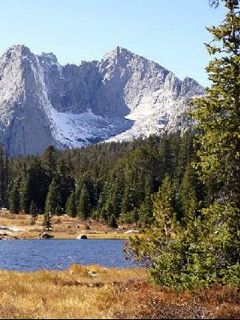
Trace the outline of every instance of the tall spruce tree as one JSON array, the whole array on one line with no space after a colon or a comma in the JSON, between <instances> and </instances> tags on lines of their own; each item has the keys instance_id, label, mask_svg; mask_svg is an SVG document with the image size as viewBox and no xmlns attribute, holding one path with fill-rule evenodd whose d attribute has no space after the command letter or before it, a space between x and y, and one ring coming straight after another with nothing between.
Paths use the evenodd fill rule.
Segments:
<instances>
[{"instance_id":1,"label":"tall spruce tree","mask_svg":"<svg viewBox=\"0 0 240 320\"><path fill-rule=\"evenodd\" d=\"M212 86L206 90L206 97L195 100L196 111L192 113L197 121L199 150L197 154L200 160L198 164L204 182L214 186L216 191L214 195L216 199L220 199L223 202L230 203L240 210L240 136L239 132L240 128L240 24L239 1L233 0L225 0L225 5L228 11L225 20L220 26L209 28L213 36L213 43L207 46L210 55L221 54L220 58L217 57L210 62L207 69Z\"/></svg>"},{"instance_id":2,"label":"tall spruce tree","mask_svg":"<svg viewBox=\"0 0 240 320\"><path fill-rule=\"evenodd\" d=\"M74 190L68 198L66 206L66 214L72 217L76 217L77 213L76 196L76 195Z\"/></svg>"},{"instance_id":3,"label":"tall spruce tree","mask_svg":"<svg viewBox=\"0 0 240 320\"><path fill-rule=\"evenodd\" d=\"M45 209L45 213L47 213L51 212L51 214L55 214L56 212L56 208L59 206L61 199L57 184L55 180L54 177L49 187L49 189L46 200Z\"/></svg>"},{"instance_id":4,"label":"tall spruce tree","mask_svg":"<svg viewBox=\"0 0 240 320\"><path fill-rule=\"evenodd\" d=\"M240 9L238 0L223 0L227 11L224 21L219 26L208 28L214 39L207 47L210 55L215 57L208 65L207 69L211 83L211 87L207 88L205 96L196 100L194 104L196 108L193 115L197 123L197 140L198 150L197 154L199 161L196 166L200 173L201 178L211 193L213 200L209 207L203 210L205 230L204 246L208 263L208 277L211 281L230 282L233 278L240 283L240 213L240 97Z\"/></svg>"},{"instance_id":5,"label":"tall spruce tree","mask_svg":"<svg viewBox=\"0 0 240 320\"><path fill-rule=\"evenodd\" d=\"M156 283L160 283L164 285L171 286L175 283L176 271L178 267L178 256L175 251L175 243L178 232L178 224L176 220L176 216L173 205L174 189L169 176L166 176L163 181L157 193L155 194L153 202L153 223L146 228L145 229L141 237L135 236L137 237L132 238L130 243L131 247L130 252L134 254L136 258L148 266L152 277Z\"/></svg>"},{"instance_id":6,"label":"tall spruce tree","mask_svg":"<svg viewBox=\"0 0 240 320\"><path fill-rule=\"evenodd\" d=\"M31 200L30 210L31 218L30 225L34 225L36 222L38 211L37 213L37 208L36 204L32 201Z\"/></svg>"},{"instance_id":7,"label":"tall spruce tree","mask_svg":"<svg viewBox=\"0 0 240 320\"><path fill-rule=\"evenodd\" d=\"M52 228L52 214L49 212L45 212L44 214L43 225L43 229L44 231L48 231L52 230L53 226Z\"/></svg>"},{"instance_id":8,"label":"tall spruce tree","mask_svg":"<svg viewBox=\"0 0 240 320\"><path fill-rule=\"evenodd\" d=\"M11 213L18 214L20 210L20 201L19 184L19 179L15 179L12 183L9 190L8 195L9 209Z\"/></svg>"},{"instance_id":9,"label":"tall spruce tree","mask_svg":"<svg viewBox=\"0 0 240 320\"><path fill-rule=\"evenodd\" d=\"M183 178L180 185L178 195L179 193L179 199L178 199L180 204L181 216L186 224L196 216L196 212L198 207L198 202L197 195L195 190L196 186L194 179L194 171L192 167L193 166L188 165L186 168Z\"/></svg>"},{"instance_id":10,"label":"tall spruce tree","mask_svg":"<svg viewBox=\"0 0 240 320\"><path fill-rule=\"evenodd\" d=\"M213 34L213 42L207 46L210 55L216 55L207 68L210 79L212 83L211 87L206 89L206 95L202 98L196 99L194 104L195 110L193 113L194 117L197 121L198 135L198 143L199 149L197 154L199 158L198 169L200 170L203 181L212 186L215 191L214 196L223 200L233 202L240 209L240 196L239 192L240 186L240 137L239 133L240 123L240 22L239 6L238 1L226 0L225 5L228 11L226 18L220 26L207 29Z\"/></svg>"},{"instance_id":11,"label":"tall spruce tree","mask_svg":"<svg viewBox=\"0 0 240 320\"><path fill-rule=\"evenodd\" d=\"M90 201L90 197L87 189L85 185L83 185L83 187L81 191L78 205L77 209L78 213L78 216L83 219L86 219L90 217L90 208L91 210Z\"/></svg>"}]
</instances>

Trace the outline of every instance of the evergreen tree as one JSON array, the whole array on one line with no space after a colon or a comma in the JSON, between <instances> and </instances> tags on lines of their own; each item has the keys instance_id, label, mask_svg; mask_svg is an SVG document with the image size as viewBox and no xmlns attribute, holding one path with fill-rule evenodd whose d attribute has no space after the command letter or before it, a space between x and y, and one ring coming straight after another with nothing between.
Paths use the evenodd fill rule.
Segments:
<instances>
[{"instance_id":1,"label":"evergreen tree","mask_svg":"<svg viewBox=\"0 0 240 320\"><path fill-rule=\"evenodd\" d=\"M52 230L52 220L51 222L52 214L49 212L45 212L44 214L43 227L44 231L48 231Z\"/></svg>"},{"instance_id":2,"label":"evergreen tree","mask_svg":"<svg viewBox=\"0 0 240 320\"><path fill-rule=\"evenodd\" d=\"M44 210L45 202L49 185L49 179L45 170L40 160L34 158L29 164L27 169L23 173L21 178L20 195L21 210L24 212L29 214L31 202L32 200L40 210Z\"/></svg>"},{"instance_id":3,"label":"evergreen tree","mask_svg":"<svg viewBox=\"0 0 240 320\"><path fill-rule=\"evenodd\" d=\"M85 185L84 185L81 191L78 206L77 208L78 212L78 216L81 218L85 219L89 218L90 214L90 208L91 210L90 203L90 197L87 189Z\"/></svg>"},{"instance_id":4,"label":"evergreen tree","mask_svg":"<svg viewBox=\"0 0 240 320\"><path fill-rule=\"evenodd\" d=\"M1 145L0 146L0 207L3 207L4 200L5 184L5 175L4 170L5 172L4 160L3 149Z\"/></svg>"},{"instance_id":5,"label":"evergreen tree","mask_svg":"<svg viewBox=\"0 0 240 320\"><path fill-rule=\"evenodd\" d=\"M209 29L213 36L214 43L208 46L208 50L211 55L218 54L222 57L213 59L209 64L207 70L209 74L209 78L212 82L212 86L206 90L206 95L196 100L195 105L196 108L193 114L198 123L197 127L198 131L198 144L199 150L197 154L200 160L197 166L201 173L203 181L214 187L214 196L234 203L239 209L240 205L240 197L239 193L240 181L240 156L239 152L240 142L239 132L240 120L240 89L239 85L240 79L240 39L239 28L240 26L238 1L226 0L225 2L228 12L224 21L219 27L213 27Z\"/></svg>"},{"instance_id":6,"label":"evergreen tree","mask_svg":"<svg viewBox=\"0 0 240 320\"><path fill-rule=\"evenodd\" d=\"M108 225L112 228L117 228L118 226L117 222L116 217L112 214L109 220Z\"/></svg>"},{"instance_id":7,"label":"evergreen tree","mask_svg":"<svg viewBox=\"0 0 240 320\"><path fill-rule=\"evenodd\" d=\"M49 187L49 189L46 200L45 209L45 213L49 213L54 214L56 213L56 208L58 207L61 200L60 198L60 194L58 188L58 187L54 178L53 179Z\"/></svg>"},{"instance_id":8,"label":"evergreen tree","mask_svg":"<svg viewBox=\"0 0 240 320\"><path fill-rule=\"evenodd\" d=\"M131 239L131 249L136 258L142 262L147 264L150 268L151 275L156 283L160 283L164 285L171 286L175 283L175 271L179 265L178 261L178 257L175 252L175 242L179 232L173 205L173 186L168 175L164 179L162 184L154 198L153 205L153 215L154 221L147 229L146 227L142 237L137 236Z\"/></svg>"},{"instance_id":9,"label":"evergreen tree","mask_svg":"<svg viewBox=\"0 0 240 320\"><path fill-rule=\"evenodd\" d=\"M58 204L57 205L57 206L55 210L55 214L59 216L63 214L63 210L61 206Z\"/></svg>"},{"instance_id":10,"label":"evergreen tree","mask_svg":"<svg viewBox=\"0 0 240 320\"><path fill-rule=\"evenodd\" d=\"M210 55L217 55L209 64L207 69L212 85L206 91L206 95L196 100L195 104L196 110L193 114L197 122L198 134L197 138L198 150L197 154L199 161L196 166L203 181L211 192L213 200L209 207L203 210L204 222L208 231L205 236L204 242L208 261L208 277L213 281L231 281L235 269L235 275L240 273L240 192L240 137L239 133L240 123L240 11L238 0L223 0L227 11L226 17L220 26L207 29L213 34L213 41L207 47ZM228 277L223 275L230 274L230 269L233 273Z\"/></svg>"},{"instance_id":11,"label":"evergreen tree","mask_svg":"<svg viewBox=\"0 0 240 320\"><path fill-rule=\"evenodd\" d=\"M196 214L196 211L198 207L198 201L195 189L194 180L194 173L193 169L189 164L186 169L182 180L179 189L179 198L181 213L183 220L187 225L188 221L193 219Z\"/></svg>"},{"instance_id":12,"label":"evergreen tree","mask_svg":"<svg viewBox=\"0 0 240 320\"><path fill-rule=\"evenodd\" d=\"M19 184L19 179L17 179L13 181L11 187L10 185L10 189L8 193L9 209L11 213L13 213L18 214L20 210L20 201Z\"/></svg>"},{"instance_id":13,"label":"evergreen tree","mask_svg":"<svg viewBox=\"0 0 240 320\"><path fill-rule=\"evenodd\" d=\"M151 223L152 222L153 214L153 207L152 198L151 189L148 183L147 182L145 194L145 198L139 210L138 209L139 221L140 223L146 225Z\"/></svg>"},{"instance_id":14,"label":"evergreen tree","mask_svg":"<svg viewBox=\"0 0 240 320\"><path fill-rule=\"evenodd\" d=\"M36 204L32 201L31 200L30 211L31 216L31 220L30 224L33 225L36 223L37 213L37 209Z\"/></svg>"},{"instance_id":15,"label":"evergreen tree","mask_svg":"<svg viewBox=\"0 0 240 320\"><path fill-rule=\"evenodd\" d=\"M66 214L72 217L76 217L77 213L76 199L76 195L74 190L68 198L66 206Z\"/></svg>"},{"instance_id":16,"label":"evergreen tree","mask_svg":"<svg viewBox=\"0 0 240 320\"><path fill-rule=\"evenodd\" d=\"M71 174L70 169L66 164L67 163L63 160L59 160L57 166L57 170L55 175L55 179L58 186L58 189L60 193L61 202L60 203L61 207L65 208L67 200L69 196L74 188L74 185L75 181Z\"/></svg>"},{"instance_id":17,"label":"evergreen tree","mask_svg":"<svg viewBox=\"0 0 240 320\"><path fill-rule=\"evenodd\" d=\"M43 154L42 158L43 158L44 165L48 173L48 174L50 181L52 180L56 172L57 168L57 152L55 148L53 148L55 147L50 145L45 151Z\"/></svg>"}]
</instances>

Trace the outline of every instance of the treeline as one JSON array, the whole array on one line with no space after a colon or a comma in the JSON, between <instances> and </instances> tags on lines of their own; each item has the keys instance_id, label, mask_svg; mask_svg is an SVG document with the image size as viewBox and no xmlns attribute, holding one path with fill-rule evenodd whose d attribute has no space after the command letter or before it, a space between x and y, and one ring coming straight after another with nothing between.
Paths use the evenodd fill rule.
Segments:
<instances>
[{"instance_id":1,"label":"treeline","mask_svg":"<svg viewBox=\"0 0 240 320\"><path fill-rule=\"evenodd\" d=\"M166 134L160 137L152 136L147 139L130 142L100 144L80 149L58 151L50 145L42 156L32 156L16 159L6 159L1 149L0 190L0 205L9 208L11 212L16 213L22 212L29 214L49 212L60 215L66 213L71 216L78 216L84 219L93 218L115 227L119 223L136 223L144 225L152 221L152 209L153 195L158 191L166 175L171 180L174 190L174 205L179 219L186 215L189 210L198 210L199 204L206 201L203 188L193 171L190 163L194 157L193 150L193 134L189 131L181 135L180 133Z\"/></svg>"}]
</instances>

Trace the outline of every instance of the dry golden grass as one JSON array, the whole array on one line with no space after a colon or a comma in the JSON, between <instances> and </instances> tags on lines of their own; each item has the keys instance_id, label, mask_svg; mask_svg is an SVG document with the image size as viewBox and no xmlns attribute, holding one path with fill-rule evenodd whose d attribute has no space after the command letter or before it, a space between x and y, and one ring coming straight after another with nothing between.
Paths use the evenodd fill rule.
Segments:
<instances>
[{"instance_id":1,"label":"dry golden grass","mask_svg":"<svg viewBox=\"0 0 240 320\"><path fill-rule=\"evenodd\" d=\"M147 283L147 275L145 269L108 269L97 266L86 266L72 265L67 271L42 271L27 273L0 271L0 318L79 318L116 318L120 319L133 318L143 318L152 319L162 318L166 319L175 318L198 318L239 319L240 315L240 290L228 288L214 288L193 293L175 293Z\"/></svg>"},{"instance_id":2,"label":"dry golden grass","mask_svg":"<svg viewBox=\"0 0 240 320\"><path fill-rule=\"evenodd\" d=\"M67 271L41 271L30 273L25 273L4 271L0 271L0 288L1 292L0 301L0 318L96 318L112 318L113 314L112 310L106 306L105 301L106 297L110 296L114 287L127 282L129 278L136 280L146 277L145 271L138 269L123 270L111 269L107 269L96 266L83 267L76 265L72 265Z\"/></svg>"}]
</instances>

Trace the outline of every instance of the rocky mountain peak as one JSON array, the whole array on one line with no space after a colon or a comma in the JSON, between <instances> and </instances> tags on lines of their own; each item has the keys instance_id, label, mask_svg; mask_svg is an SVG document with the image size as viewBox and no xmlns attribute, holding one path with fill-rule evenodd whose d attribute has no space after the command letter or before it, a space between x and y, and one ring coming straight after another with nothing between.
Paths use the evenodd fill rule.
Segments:
<instances>
[{"instance_id":1,"label":"rocky mountain peak","mask_svg":"<svg viewBox=\"0 0 240 320\"><path fill-rule=\"evenodd\" d=\"M130 51L122 47L118 46L111 51L105 54L102 60L114 60L121 57L122 58L129 58L133 56L133 53Z\"/></svg>"},{"instance_id":2,"label":"rocky mountain peak","mask_svg":"<svg viewBox=\"0 0 240 320\"><path fill-rule=\"evenodd\" d=\"M79 147L101 141L108 141L129 140L154 134L160 134L162 130L178 130L187 126L183 123L184 114L188 107L188 102L193 96L204 94L204 89L193 79L187 78L182 81L171 72L158 64L121 47L116 48L104 56L101 61L84 62L80 65L68 64L62 67L53 53L34 54L25 45L17 45L8 49L0 59L0 142L3 143L8 154L13 155L40 153L50 144L61 148L72 147Z\"/></svg>"},{"instance_id":3,"label":"rocky mountain peak","mask_svg":"<svg viewBox=\"0 0 240 320\"><path fill-rule=\"evenodd\" d=\"M19 45L15 45L7 49L6 53L4 54L9 58L17 56L19 57L22 56L28 56L32 54L29 48L24 45L20 44Z\"/></svg>"}]
</instances>

